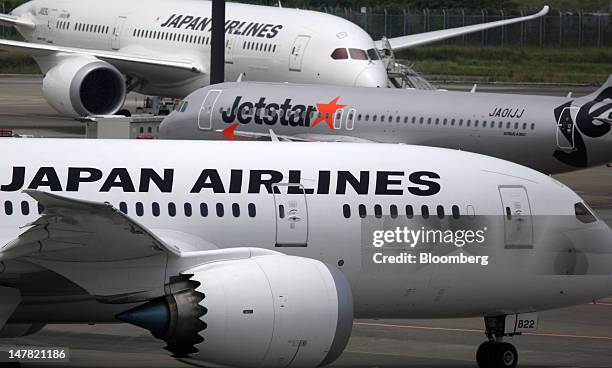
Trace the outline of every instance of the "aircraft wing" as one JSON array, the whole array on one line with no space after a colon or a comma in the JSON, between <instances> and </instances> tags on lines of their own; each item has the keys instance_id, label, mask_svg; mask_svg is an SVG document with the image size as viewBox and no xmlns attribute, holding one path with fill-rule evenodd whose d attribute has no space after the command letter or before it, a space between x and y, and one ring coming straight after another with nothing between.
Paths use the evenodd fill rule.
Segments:
<instances>
[{"instance_id":1,"label":"aircraft wing","mask_svg":"<svg viewBox=\"0 0 612 368\"><path fill-rule=\"evenodd\" d=\"M164 254L179 256L180 251L167 244L150 231L128 216L119 211L109 204L92 202L62 197L54 194L27 189L26 193L36 200L45 208L43 214L33 223L26 225L28 229L16 238L0 247L0 262L23 257L38 257L64 261L73 260L96 262L106 262L149 257Z\"/></svg>"},{"instance_id":2,"label":"aircraft wing","mask_svg":"<svg viewBox=\"0 0 612 368\"><path fill-rule=\"evenodd\" d=\"M455 28L428 32L376 41L377 49L385 49L387 40L391 49L395 51L436 42L463 35L517 23L523 22L541 17L545 15L549 12L549 6L545 6L540 12L527 16L478 24Z\"/></svg>"},{"instance_id":3,"label":"aircraft wing","mask_svg":"<svg viewBox=\"0 0 612 368\"><path fill-rule=\"evenodd\" d=\"M224 134L228 139L233 140L237 137L240 137L250 139L268 139L274 141L301 142L333 142L356 143L373 143L374 141L356 137L340 135L324 134L307 134L285 135L279 135L270 130L269 133L262 133L236 130L229 134L224 130L217 130L217 132Z\"/></svg>"},{"instance_id":4,"label":"aircraft wing","mask_svg":"<svg viewBox=\"0 0 612 368\"><path fill-rule=\"evenodd\" d=\"M0 239L0 263L9 263L15 261L26 261L57 273L81 287L99 300L111 303L138 302L164 295L164 287L171 275L177 275L185 270L204 263L232 259L241 259L279 253L257 248L236 248L220 249L213 244L193 235L161 229L151 230L140 224L136 220L114 208L111 204L86 201L35 190L24 191L43 206L44 210L37 220L25 226L23 232L12 240ZM19 280L12 283L19 288Z\"/></svg>"},{"instance_id":5,"label":"aircraft wing","mask_svg":"<svg viewBox=\"0 0 612 368\"><path fill-rule=\"evenodd\" d=\"M35 28L35 24L29 21L21 19L17 17L5 14L0 14L0 25L7 26L17 26L24 27L30 29L31 29Z\"/></svg>"},{"instance_id":6,"label":"aircraft wing","mask_svg":"<svg viewBox=\"0 0 612 368\"><path fill-rule=\"evenodd\" d=\"M0 40L0 50L20 52L26 53L35 56L46 56L57 53L67 54L92 56L105 61L117 67L119 70L124 71L125 64L136 65L143 65L156 67L160 67L174 71L180 70L191 72L197 74L203 73L203 66L187 61L183 61L160 59L124 53L65 47L52 45L9 40Z\"/></svg>"}]
</instances>

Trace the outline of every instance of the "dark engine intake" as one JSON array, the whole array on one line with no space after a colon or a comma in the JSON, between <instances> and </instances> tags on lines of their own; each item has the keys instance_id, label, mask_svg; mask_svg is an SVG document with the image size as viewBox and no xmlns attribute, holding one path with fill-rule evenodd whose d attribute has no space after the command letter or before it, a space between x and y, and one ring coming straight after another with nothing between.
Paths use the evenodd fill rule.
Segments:
<instances>
[{"instance_id":1,"label":"dark engine intake","mask_svg":"<svg viewBox=\"0 0 612 368\"><path fill-rule=\"evenodd\" d=\"M65 59L47 72L43 81L43 94L45 98L52 107L63 114L75 117L79 117L95 115L111 115L117 112L123 105L126 95L126 83L124 77L115 67L108 63L97 59L83 56L74 56Z\"/></svg>"}]
</instances>

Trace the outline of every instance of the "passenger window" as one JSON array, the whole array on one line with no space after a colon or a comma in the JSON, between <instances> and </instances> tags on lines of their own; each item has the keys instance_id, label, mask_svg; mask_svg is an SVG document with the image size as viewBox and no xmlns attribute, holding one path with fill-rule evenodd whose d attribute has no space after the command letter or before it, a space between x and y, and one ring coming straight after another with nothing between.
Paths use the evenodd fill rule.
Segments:
<instances>
[{"instance_id":1,"label":"passenger window","mask_svg":"<svg viewBox=\"0 0 612 368\"><path fill-rule=\"evenodd\" d=\"M4 205L5 209L5 214L9 216L13 214L13 203L9 201L5 201Z\"/></svg>"},{"instance_id":2,"label":"passenger window","mask_svg":"<svg viewBox=\"0 0 612 368\"><path fill-rule=\"evenodd\" d=\"M359 210L359 214L360 218L365 218L367 214L365 205L361 204L360 204L358 208Z\"/></svg>"},{"instance_id":3,"label":"passenger window","mask_svg":"<svg viewBox=\"0 0 612 368\"><path fill-rule=\"evenodd\" d=\"M160 216L161 210L160 212L160 207L159 203L155 202L153 203L152 204L152 212L153 216L158 217Z\"/></svg>"},{"instance_id":4,"label":"passenger window","mask_svg":"<svg viewBox=\"0 0 612 368\"><path fill-rule=\"evenodd\" d=\"M575 206L575 213L576 217L580 222L585 223L592 223L597 221L596 217L592 214L590 210L582 203L576 203Z\"/></svg>"},{"instance_id":5,"label":"passenger window","mask_svg":"<svg viewBox=\"0 0 612 368\"><path fill-rule=\"evenodd\" d=\"M499 129L502 129L503 127L503 122L500 121L499 124Z\"/></svg>"},{"instance_id":6,"label":"passenger window","mask_svg":"<svg viewBox=\"0 0 612 368\"><path fill-rule=\"evenodd\" d=\"M216 208L216 212L218 217L223 217L224 215L224 207L222 203L217 203Z\"/></svg>"},{"instance_id":7,"label":"passenger window","mask_svg":"<svg viewBox=\"0 0 612 368\"><path fill-rule=\"evenodd\" d=\"M452 208L452 215L454 219L458 219L460 216L460 211L458 206L457 205L453 205Z\"/></svg>"},{"instance_id":8,"label":"passenger window","mask_svg":"<svg viewBox=\"0 0 612 368\"><path fill-rule=\"evenodd\" d=\"M438 218L443 219L445 216L444 207L442 205L438 205L437 208L437 214Z\"/></svg>"},{"instance_id":9,"label":"passenger window","mask_svg":"<svg viewBox=\"0 0 612 368\"><path fill-rule=\"evenodd\" d=\"M372 60L377 61L375 60L380 60L380 57L377 50L373 48L368 50L367 51L368 57Z\"/></svg>"},{"instance_id":10,"label":"passenger window","mask_svg":"<svg viewBox=\"0 0 612 368\"><path fill-rule=\"evenodd\" d=\"M406 211L406 216L407 218L412 219L414 216L414 211L412 206L411 205L407 205L405 209Z\"/></svg>"},{"instance_id":11,"label":"passenger window","mask_svg":"<svg viewBox=\"0 0 612 368\"><path fill-rule=\"evenodd\" d=\"M26 201L22 201L21 204L21 210L23 215L29 215L30 213L30 207L28 202Z\"/></svg>"},{"instance_id":12,"label":"passenger window","mask_svg":"<svg viewBox=\"0 0 612 368\"><path fill-rule=\"evenodd\" d=\"M447 117L446 119L445 117L443 120L443 125L446 126L448 121Z\"/></svg>"},{"instance_id":13,"label":"passenger window","mask_svg":"<svg viewBox=\"0 0 612 368\"><path fill-rule=\"evenodd\" d=\"M455 124L455 119L452 119L451 122L451 126L454 126Z\"/></svg>"},{"instance_id":14,"label":"passenger window","mask_svg":"<svg viewBox=\"0 0 612 368\"><path fill-rule=\"evenodd\" d=\"M439 118L436 118L435 123L435 125L439 125Z\"/></svg>"},{"instance_id":15,"label":"passenger window","mask_svg":"<svg viewBox=\"0 0 612 368\"><path fill-rule=\"evenodd\" d=\"M186 217L191 217L193 212L192 209L192 205L189 203L185 203L184 206L184 213Z\"/></svg>"},{"instance_id":16,"label":"passenger window","mask_svg":"<svg viewBox=\"0 0 612 368\"><path fill-rule=\"evenodd\" d=\"M232 206L232 212L233 216L237 218L240 217L240 208L239 204L235 203L233 203Z\"/></svg>"},{"instance_id":17,"label":"passenger window","mask_svg":"<svg viewBox=\"0 0 612 368\"><path fill-rule=\"evenodd\" d=\"M381 205L375 205L374 207L375 217L377 218L381 218L382 216L382 209Z\"/></svg>"},{"instance_id":18,"label":"passenger window","mask_svg":"<svg viewBox=\"0 0 612 368\"><path fill-rule=\"evenodd\" d=\"M525 130L527 129L527 123L523 123L523 125L522 129Z\"/></svg>"},{"instance_id":19,"label":"passenger window","mask_svg":"<svg viewBox=\"0 0 612 368\"><path fill-rule=\"evenodd\" d=\"M339 49L335 49L331 55L332 59L337 60L341 60L348 59L348 54L346 49L342 48L337 48Z\"/></svg>"},{"instance_id":20,"label":"passenger window","mask_svg":"<svg viewBox=\"0 0 612 368\"><path fill-rule=\"evenodd\" d=\"M344 204L343 207L343 214L344 218L348 218L347 219L351 217L351 212L350 205L346 204Z\"/></svg>"},{"instance_id":21,"label":"passenger window","mask_svg":"<svg viewBox=\"0 0 612 368\"><path fill-rule=\"evenodd\" d=\"M171 203L173 202L169 203L168 204L168 212L170 216L171 217L175 217L177 213L177 211L175 203Z\"/></svg>"},{"instance_id":22,"label":"passenger window","mask_svg":"<svg viewBox=\"0 0 612 368\"><path fill-rule=\"evenodd\" d=\"M255 204L251 203L248 205L248 209L249 217L253 218L256 217L256 208Z\"/></svg>"},{"instance_id":23,"label":"passenger window","mask_svg":"<svg viewBox=\"0 0 612 368\"><path fill-rule=\"evenodd\" d=\"M533 122L531 125L531 130L534 130L535 129L535 125Z\"/></svg>"},{"instance_id":24,"label":"passenger window","mask_svg":"<svg viewBox=\"0 0 612 368\"><path fill-rule=\"evenodd\" d=\"M373 122L376 122L377 120L377 115L373 115Z\"/></svg>"},{"instance_id":25,"label":"passenger window","mask_svg":"<svg viewBox=\"0 0 612 368\"><path fill-rule=\"evenodd\" d=\"M459 126L463 126L463 121L464 120L460 119L458 124Z\"/></svg>"},{"instance_id":26,"label":"passenger window","mask_svg":"<svg viewBox=\"0 0 612 368\"><path fill-rule=\"evenodd\" d=\"M357 60L368 60L368 57L365 51L361 49L357 49L351 48L349 50L350 56L352 59Z\"/></svg>"},{"instance_id":27,"label":"passenger window","mask_svg":"<svg viewBox=\"0 0 612 368\"><path fill-rule=\"evenodd\" d=\"M479 122L480 121L476 120L474 126L477 127L479 126Z\"/></svg>"},{"instance_id":28,"label":"passenger window","mask_svg":"<svg viewBox=\"0 0 612 368\"><path fill-rule=\"evenodd\" d=\"M206 203L201 203L200 206L200 211L201 217L207 217L208 215L208 207Z\"/></svg>"},{"instance_id":29,"label":"passenger window","mask_svg":"<svg viewBox=\"0 0 612 368\"><path fill-rule=\"evenodd\" d=\"M427 205L422 205L421 208L421 214L424 219L428 219L429 217L429 209Z\"/></svg>"},{"instance_id":30,"label":"passenger window","mask_svg":"<svg viewBox=\"0 0 612 368\"><path fill-rule=\"evenodd\" d=\"M398 209L396 205L391 205L390 208L390 217L394 219L398 217Z\"/></svg>"},{"instance_id":31,"label":"passenger window","mask_svg":"<svg viewBox=\"0 0 612 368\"><path fill-rule=\"evenodd\" d=\"M143 203L139 202L137 202L135 206L136 208L136 212L137 216L142 217L144 214L144 208Z\"/></svg>"},{"instance_id":32,"label":"passenger window","mask_svg":"<svg viewBox=\"0 0 612 368\"><path fill-rule=\"evenodd\" d=\"M430 125L431 125L432 121L432 118L428 118L427 120L427 124Z\"/></svg>"},{"instance_id":33,"label":"passenger window","mask_svg":"<svg viewBox=\"0 0 612 368\"><path fill-rule=\"evenodd\" d=\"M128 210L127 203L125 202L120 202L119 207L120 211L125 214L127 215L128 214Z\"/></svg>"}]
</instances>

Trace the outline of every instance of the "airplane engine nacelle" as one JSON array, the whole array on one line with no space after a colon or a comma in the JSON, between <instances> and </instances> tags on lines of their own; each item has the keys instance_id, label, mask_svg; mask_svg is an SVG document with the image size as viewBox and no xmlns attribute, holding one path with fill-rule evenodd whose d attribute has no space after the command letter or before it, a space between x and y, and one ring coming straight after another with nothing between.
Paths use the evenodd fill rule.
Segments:
<instances>
[{"instance_id":1,"label":"airplane engine nacelle","mask_svg":"<svg viewBox=\"0 0 612 368\"><path fill-rule=\"evenodd\" d=\"M237 367L316 367L332 363L343 351L351 334L353 318L353 306L351 290L347 280L339 270L312 259L280 255L271 255L247 259L210 263L191 271L190 286L172 296L152 301L117 316L120 320L149 329L155 337L165 340L169 345L165 348L178 357L196 359L203 363Z\"/></svg>"},{"instance_id":2,"label":"airplane engine nacelle","mask_svg":"<svg viewBox=\"0 0 612 368\"><path fill-rule=\"evenodd\" d=\"M92 57L76 56L65 59L48 71L43 80L43 94L48 103L56 110L62 114L74 117L97 115L111 115L117 112L123 105L126 95L126 85L125 78L115 67L108 63Z\"/></svg>"},{"instance_id":3,"label":"airplane engine nacelle","mask_svg":"<svg viewBox=\"0 0 612 368\"><path fill-rule=\"evenodd\" d=\"M7 324L0 328L0 338L14 338L26 336L39 332L46 325L39 323L10 323L12 324Z\"/></svg>"}]
</instances>

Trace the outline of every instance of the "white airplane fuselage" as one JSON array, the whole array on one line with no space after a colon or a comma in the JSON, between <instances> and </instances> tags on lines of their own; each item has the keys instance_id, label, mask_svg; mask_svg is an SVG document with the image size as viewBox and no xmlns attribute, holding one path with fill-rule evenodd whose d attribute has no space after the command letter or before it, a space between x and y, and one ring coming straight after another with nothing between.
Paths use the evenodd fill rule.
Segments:
<instances>
[{"instance_id":1,"label":"white airplane fuselage","mask_svg":"<svg viewBox=\"0 0 612 368\"><path fill-rule=\"evenodd\" d=\"M581 198L556 180L513 163L469 153L426 147L371 144L145 141L112 141L12 140L0 143L0 238L5 245L24 231L22 227L40 217L36 202L21 190L28 189L50 192L69 198L110 203L167 242L188 251L251 247L269 249L292 255L313 258L341 269L349 281L355 298L355 317L456 317L509 314L536 311L589 301L612 294L612 231L600 220L585 213ZM467 230L482 231L483 243L464 245L422 243L412 247L395 243L391 248L374 246L374 230L394 230L398 227L412 229ZM408 254L429 253L433 256L477 257L470 263L392 263L384 256L398 256L400 251ZM0 281L20 287L11 270L23 270L24 259L16 264L9 260L2 264ZM113 321L113 313L86 315L82 309L74 312L75 320ZM53 252L25 259L27 263L47 267L53 264ZM149 281L166 276L166 263L150 269ZM37 314L32 318L65 321L68 313L53 313ZM51 267L59 274L74 272L72 262ZM25 286L23 308L28 308L28 290ZM133 280L120 280L126 287L139 280L135 275ZM115 313L118 306L108 306Z\"/></svg>"},{"instance_id":2,"label":"white airplane fuselage","mask_svg":"<svg viewBox=\"0 0 612 368\"><path fill-rule=\"evenodd\" d=\"M136 91L148 94L175 97L182 97L198 88L209 84L209 71L211 27L211 3L207 1L180 0L171 2L157 1L126 1L113 0L102 2L90 0L34 0L15 9L11 14L35 24L33 29L16 26L21 34L30 42L88 50L108 51L163 60L185 61L201 66L202 73L173 73L167 70L156 73L155 67L122 65L121 71L137 79L141 74L144 82L135 84ZM343 60L334 60L331 55L338 48L353 48L364 52L375 49L375 43L368 34L356 25L344 19L319 12L233 3L227 3L226 22L226 80L236 80L242 72L247 80L306 83L326 83L375 87L387 87L387 75L383 63L379 60L347 58ZM34 55L44 73L58 63L58 56L42 57Z\"/></svg>"}]
</instances>

